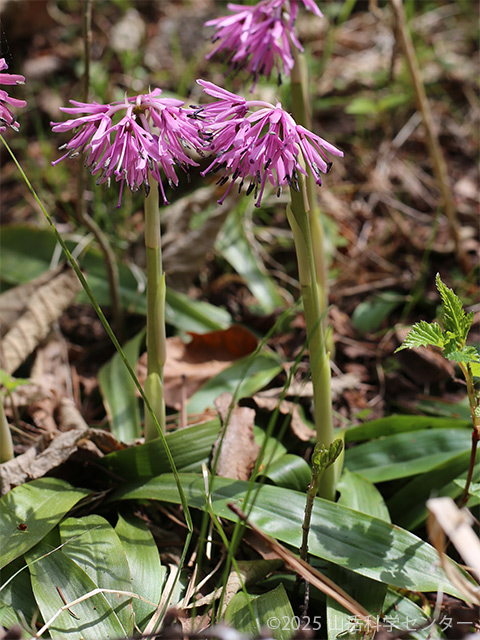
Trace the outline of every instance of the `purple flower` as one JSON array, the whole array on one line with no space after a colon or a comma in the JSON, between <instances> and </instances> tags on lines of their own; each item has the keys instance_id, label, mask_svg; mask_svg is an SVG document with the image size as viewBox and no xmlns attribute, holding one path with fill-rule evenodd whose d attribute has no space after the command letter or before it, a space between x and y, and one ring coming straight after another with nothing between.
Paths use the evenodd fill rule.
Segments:
<instances>
[{"instance_id":1,"label":"purple flower","mask_svg":"<svg viewBox=\"0 0 480 640\"><path fill-rule=\"evenodd\" d=\"M330 171L331 164L325 152L341 157L344 153L331 144L295 122L291 115L283 110L280 103L274 105L261 101L246 101L241 97L226 91L209 82L197 80L206 93L220 99L195 110L194 115L203 119L205 130L209 143L209 149L216 157L202 175L224 166L224 174L219 183L225 184L231 176L231 184L219 202L221 204L238 178L240 182L239 192L246 178L250 181L247 191L247 195L255 190L256 206L260 206L267 179L276 189L279 196L283 185L288 185L298 190L298 173L307 174L300 161L301 155L306 167L312 172L318 185L322 185L321 174ZM259 107L259 111L251 111L251 107Z\"/></svg>"},{"instance_id":2,"label":"purple flower","mask_svg":"<svg viewBox=\"0 0 480 640\"><path fill-rule=\"evenodd\" d=\"M282 72L289 75L294 63L290 47L290 39L299 50L303 49L294 32L294 25L298 10L298 0L263 0L254 6L227 4L232 15L208 21L205 26L214 26L216 31L213 41L219 43L207 57L208 60L217 53L224 52L230 57L230 70L244 69L253 75L255 85L260 75L269 76L275 66L280 80ZM321 18L322 14L313 0L302 0L305 7Z\"/></svg>"},{"instance_id":3,"label":"purple flower","mask_svg":"<svg viewBox=\"0 0 480 640\"><path fill-rule=\"evenodd\" d=\"M156 89L149 93L110 104L70 102L75 106L60 109L65 112L79 116L65 122L51 123L53 132L76 131L70 141L61 147L67 149L67 153L51 164L54 165L68 157L75 157L83 152L87 153L85 164L97 178L97 184L106 183L109 187L112 177L121 182L118 206L120 207L124 183L133 191L138 190L143 183L147 196L150 190L149 173L159 184L164 203L168 205L159 170L163 170L169 184L177 186L179 182L174 167L181 166L185 171L188 166L197 165L186 152L190 148L200 150L203 144L199 136L201 124L188 116L189 110L182 109L183 101L159 97L163 91Z\"/></svg>"},{"instance_id":4,"label":"purple flower","mask_svg":"<svg viewBox=\"0 0 480 640\"><path fill-rule=\"evenodd\" d=\"M10 127L16 131L18 131L20 126L15 117L4 103L16 107L21 108L26 106L26 101L10 97L6 91L0 88L0 131L5 131L7 126ZM4 58L0 58L0 84L9 85L23 84L25 80L24 76L20 75L3 73L4 70L9 68Z\"/></svg>"}]
</instances>

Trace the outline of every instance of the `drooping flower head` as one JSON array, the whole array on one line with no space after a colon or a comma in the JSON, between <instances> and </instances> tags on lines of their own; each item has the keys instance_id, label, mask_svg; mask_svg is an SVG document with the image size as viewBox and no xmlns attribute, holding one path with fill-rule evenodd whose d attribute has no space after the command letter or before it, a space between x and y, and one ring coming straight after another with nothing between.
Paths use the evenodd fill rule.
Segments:
<instances>
[{"instance_id":1,"label":"drooping flower head","mask_svg":"<svg viewBox=\"0 0 480 640\"><path fill-rule=\"evenodd\" d=\"M289 75L294 63L290 47L290 39L301 52L303 49L294 32L294 26L298 11L298 0L263 0L255 5L249 6L231 4L227 5L231 15L211 20L204 24L215 27L214 43L218 43L216 47L206 58L209 59L216 54L222 52L229 57L230 70L244 69L253 75L254 87L259 76L263 75L268 78L275 67L280 81L282 73ZM301 0L305 7L321 18L322 14L314 0Z\"/></svg>"},{"instance_id":2,"label":"drooping flower head","mask_svg":"<svg viewBox=\"0 0 480 640\"><path fill-rule=\"evenodd\" d=\"M207 81L197 80L207 94L218 100L196 109L192 117L199 117L203 119L205 135L208 135L209 151L216 157L202 174L224 167L224 174L219 183L224 184L231 178L231 184L219 202L221 204L237 179L240 179L239 191L245 180L249 180L247 195L254 191L255 205L259 206L268 180L276 189L279 196L283 186L288 185L298 190L298 173L307 174L301 163L301 155L307 169L312 172L318 185L322 184L321 174L329 172L331 165L326 153L343 157L342 151L297 123L282 107L279 102L275 105L262 101L248 101ZM259 106L257 111L251 110Z\"/></svg>"},{"instance_id":3,"label":"drooping flower head","mask_svg":"<svg viewBox=\"0 0 480 640\"><path fill-rule=\"evenodd\" d=\"M25 107L27 103L25 100L16 99L8 95L7 91L0 89L0 131L5 131L7 126L18 132L20 126L15 117L6 105L10 105L14 107L21 108ZM4 70L9 68L4 58L0 58L0 84L7 85L11 85L24 84L25 80L24 76L15 74L2 73Z\"/></svg>"},{"instance_id":4,"label":"drooping flower head","mask_svg":"<svg viewBox=\"0 0 480 640\"><path fill-rule=\"evenodd\" d=\"M202 145L199 135L200 123L187 117L188 111L182 108L184 103L180 100L160 97L162 89L156 89L148 93L109 104L71 102L74 106L60 109L65 112L78 116L65 122L51 123L53 132L75 131L74 137L60 149L67 149L66 153L52 164L54 165L68 157L76 157L82 152L86 153L85 164L97 178L97 184L106 183L109 187L112 177L121 184L118 206L120 206L124 183L134 192L143 184L147 196L150 189L149 173L159 184L164 203L168 205L159 170L163 170L169 184L177 186L179 181L174 167L179 166L184 169L197 164L187 153L188 148L200 149Z\"/></svg>"}]
</instances>

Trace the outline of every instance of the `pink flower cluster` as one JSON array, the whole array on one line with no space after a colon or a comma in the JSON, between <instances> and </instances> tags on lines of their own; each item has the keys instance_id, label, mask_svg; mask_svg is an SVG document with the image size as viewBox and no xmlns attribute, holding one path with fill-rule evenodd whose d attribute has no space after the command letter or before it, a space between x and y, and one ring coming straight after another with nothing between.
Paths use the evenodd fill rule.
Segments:
<instances>
[{"instance_id":1,"label":"pink flower cluster","mask_svg":"<svg viewBox=\"0 0 480 640\"><path fill-rule=\"evenodd\" d=\"M19 125L14 116L6 105L10 105L19 108L25 107L27 103L23 100L13 98L8 95L7 91L0 89L0 131L5 131L7 126L17 131L19 130ZM25 80L24 76L13 74L3 73L4 70L9 68L4 58L0 58L0 84L7 85L12 85L23 84Z\"/></svg>"},{"instance_id":2,"label":"pink flower cluster","mask_svg":"<svg viewBox=\"0 0 480 640\"><path fill-rule=\"evenodd\" d=\"M156 89L147 94L104 105L96 103L88 104L72 101L73 106L61 110L78 116L63 123L51 123L55 132L74 132L73 137L63 146L67 151L54 165L68 157L75 157L83 152L87 155L85 162L99 183L110 184L112 177L121 184L118 206L120 206L124 182L134 192L143 184L147 195L150 189L149 175L159 183L164 203L168 204L163 187L160 170L164 173L170 185L179 185L175 167L180 166L184 169L197 164L187 152L193 148L202 155L208 154L215 157L202 175L223 168L222 185L231 178L231 183L219 203L223 202L236 180L240 180L240 190L245 180L249 180L247 195L253 192L259 207L267 182L271 183L279 194L285 184L298 189L298 173L306 174L305 166L313 173L318 184L322 183L321 174L329 172L331 165L326 153L343 157L343 152L297 123L278 103L274 105L263 101L249 101L210 82L198 80L205 92L217 100L208 104L186 109L180 100L160 98L161 90Z\"/></svg>"},{"instance_id":3,"label":"pink flower cluster","mask_svg":"<svg viewBox=\"0 0 480 640\"><path fill-rule=\"evenodd\" d=\"M120 206L124 183L134 192L143 184L147 195L150 189L149 174L159 183L164 203L168 205L159 170L162 169L170 185L179 185L175 167L179 166L185 169L189 166L198 164L186 153L189 148L200 150L203 145L200 135L201 124L187 116L189 111L182 108L184 103L179 100L159 97L163 91L156 89L146 94L105 105L94 102L90 104L71 101L72 107L62 108L62 111L78 116L65 122L51 123L54 132L75 131L73 138L60 149L67 149L67 153L53 163L54 165L68 157L72 158L82 152L86 153L86 164L97 179L97 184L106 183L109 187L112 177L121 184L118 206Z\"/></svg>"},{"instance_id":4,"label":"pink flower cluster","mask_svg":"<svg viewBox=\"0 0 480 640\"><path fill-rule=\"evenodd\" d=\"M225 53L229 58L231 70L244 69L253 75L255 85L260 75L269 77L274 67L276 67L280 83L282 73L289 75L294 63L290 47L290 41L302 52L303 48L295 35L294 26L298 11L298 0L263 0L255 5L249 6L231 4L227 5L231 15L208 21L205 25L215 27L214 43L218 42L217 47L206 57L209 59L218 53ZM301 0L304 6L321 18L322 14L314 0Z\"/></svg>"},{"instance_id":5,"label":"pink flower cluster","mask_svg":"<svg viewBox=\"0 0 480 640\"><path fill-rule=\"evenodd\" d=\"M332 165L325 152L338 156L343 156L343 152L331 144L295 122L291 115L283 110L280 103L274 105L261 101L248 101L209 82L197 80L206 93L219 100L196 109L194 116L202 118L205 131L208 137L208 150L216 156L209 166L201 175L223 167L224 174L219 183L225 184L231 177L231 184L219 202L222 203L236 180L241 179L239 191L247 178L250 182L247 191L247 195L253 191L256 199L256 206L260 206L267 180L276 188L279 196L283 186L288 185L298 190L298 173L306 174L300 158L314 175L317 183L322 185L321 174L329 171ZM250 111L254 107L259 107L258 111Z\"/></svg>"}]
</instances>

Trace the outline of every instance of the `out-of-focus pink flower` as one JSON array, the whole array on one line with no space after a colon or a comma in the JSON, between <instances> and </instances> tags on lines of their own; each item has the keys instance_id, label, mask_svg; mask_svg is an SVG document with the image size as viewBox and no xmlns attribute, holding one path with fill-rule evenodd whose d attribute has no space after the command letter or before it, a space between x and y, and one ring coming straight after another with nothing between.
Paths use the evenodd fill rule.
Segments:
<instances>
[{"instance_id":1,"label":"out-of-focus pink flower","mask_svg":"<svg viewBox=\"0 0 480 640\"><path fill-rule=\"evenodd\" d=\"M282 73L289 75L294 63L290 47L290 39L299 50L303 49L294 32L294 25L298 12L299 0L263 0L255 5L249 6L234 4L227 4L230 15L208 21L205 25L215 27L214 43L218 42L217 47L207 56L207 60L218 53L223 52L229 59L231 70L244 69L253 75L255 85L260 75L269 76L275 67L280 81ZM321 18L322 14L314 0L301 0L305 7Z\"/></svg>"},{"instance_id":2,"label":"out-of-focus pink flower","mask_svg":"<svg viewBox=\"0 0 480 640\"><path fill-rule=\"evenodd\" d=\"M314 175L317 184L322 185L321 174L329 172L331 165L326 153L337 156L343 156L343 152L331 144L295 122L291 115L283 110L280 103L274 105L261 101L246 101L241 97L223 90L209 82L197 80L206 93L220 100L195 109L194 116L202 117L209 145L208 149L216 157L202 174L224 167L224 174L219 183L224 184L231 178L231 184L219 202L221 204L237 179L241 179L239 191L245 180L249 180L247 195L254 191L255 205L260 206L267 179L277 190L277 196L285 184L298 190L298 173L307 174L300 161L301 154L305 165ZM256 111L250 111L256 107L260 108Z\"/></svg>"},{"instance_id":3,"label":"out-of-focus pink flower","mask_svg":"<svg viewBox=\"0 0 480 640\"><path fill-rule=\"evenodd\" d=\"M83 152L87 154L85 164L97 178L97 184L106 183L109 187L112 177L121 184L118 206L120 206L124 183L133 191L138 190L143 183L147 196L150 189L149 173L159 184L164 203L168 205L159 170L163 170L169 184L177 186L178 182L175 167L180 166L185 170L190 166L198 164L186 153L189 148L200 150L203 144L200 137L201 122L188 117L189 111L182 108L184 103L179 100L159 97L163 91L156 89L149 93L110 104L71 102L74 106L60 109L64 112L78 116L65 122L51 123L53 132L76 131L70 141L60 148L68 150L62 157L52 163L54 165L68 157L72 158Z\"/></svg>"},{"instance_id":4,"label":"out-of-focus pink flower","mask_svg":"<svg viewBox=\"0 0 480 640\"><path fill-rule=\"evenodd\" d=\"M15 117L8 108L6 104L19 108L25 107L27 103L23 100L13 98L4 90L0 88L0 131L5 131L7 126L18 132L20 126ZM0 58L0 84L7 85L11 85L24 84L25 80L24 76L15 74L2 73L4 70L9 68L4 58Z\"/></svg>"}]
</instances>

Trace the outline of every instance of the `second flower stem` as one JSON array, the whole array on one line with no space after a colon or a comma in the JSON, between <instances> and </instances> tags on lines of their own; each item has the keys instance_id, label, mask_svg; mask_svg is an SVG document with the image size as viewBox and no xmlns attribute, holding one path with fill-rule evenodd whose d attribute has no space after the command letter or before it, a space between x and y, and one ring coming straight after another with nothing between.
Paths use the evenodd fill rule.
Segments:
<instances>
[{"instance_id":1,"label":"second flower stem","mask_svg":"<svg viewBox=\"0 0 480 640\"><path fill-rule=\"evenodd\" d=\"M309 212L306 208L302 182L299 176L300 192L291 189L291 204L287 208L288 219L292 230L296 250L301 291L304 307L313 389L313 399L317 442L328 449L334 438L331 393L331 379L329 357L326 346L316 275L309 216ZM320 496L330 500L334 500L335 494L335 468L334 464L326 469L322 475L319 492Z\"/></svg>"},{"instance_id":2,"label":"second flower stem","mask_svg":"<svg viewBox=\"0 0 480 640\"><path fill-rule=\"evenodd\" d=\"M325 252L325 243L323 225L321 220L317 202L315 177L309 172L305 178L306 186L306 195L308 202L308 208L310 212L310 228L316 280L321 310L325 312L328 306L327 262ZM305 58L296 47L292 47L294 62L291 77L292 112L296 122L311 130L311 119L307 94L308 80L308 73ZM327 326L327 315L324 313L322 319L324 331Z\"/></svg>"},{"instance_id":3,"label":"second flower stem","mask_svg":"<svg viewBox=\"0 0 480 640\"><path fill-rule=\"evenodd\" d=\"M300 191L291 190L291 209L287 208L288 217L294 237L305 316L313 389L314 414L317 443L328 450L334 438L331 390L331 378L329 352L326 340L328 296L327 272L323 226L317 204L315 178L309 171L303 186L303 178L299 176ZM308 75L305 60L296 47L292 47L294 54L294 65L291 75L292 110L295 120L307 128L311 127L307 93ZM319 496L334 501L335 494L337 467L342 463L337 463L328 467L322 474L319 489Z\"/></svg>"},{"instance_id":4,"label":"second flower stem","mask_svg":"<svg viewBox=\"0 0 480 640\"><path fill-rule=\"evenodd\" d=\"M147 274L147 376L145 384L145 391L162 431L165 432L165 405L163 395L163 369L166 357L165 308L165 279L162 266L159 197L156 182L152 180L153 186L145 200L144 208L145 214L145 235ZM157 429L148 412L145 414L145 442L158 437Z\"/></svg>"}]
</instances>

